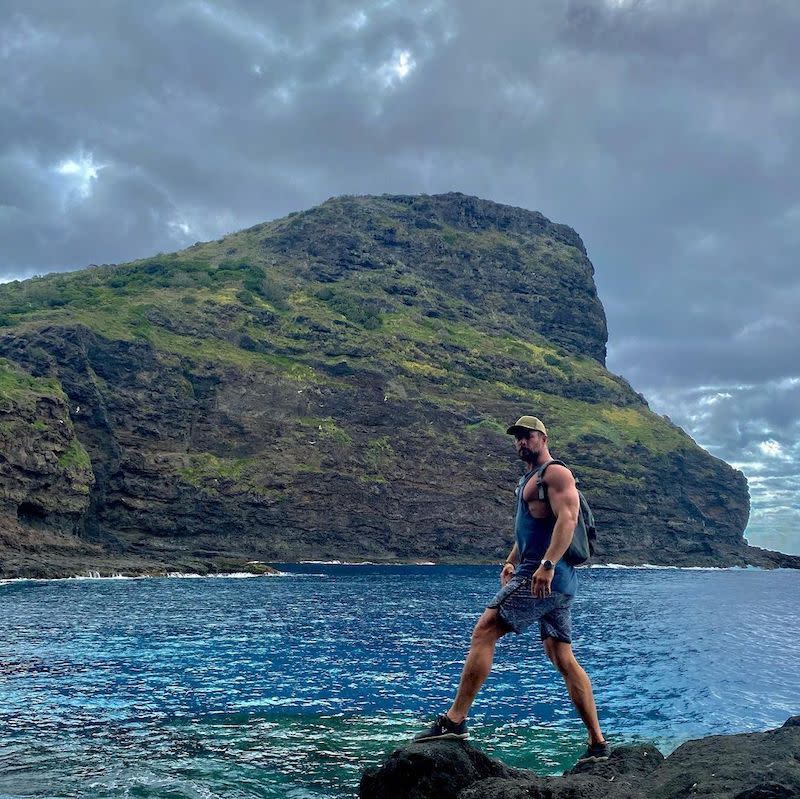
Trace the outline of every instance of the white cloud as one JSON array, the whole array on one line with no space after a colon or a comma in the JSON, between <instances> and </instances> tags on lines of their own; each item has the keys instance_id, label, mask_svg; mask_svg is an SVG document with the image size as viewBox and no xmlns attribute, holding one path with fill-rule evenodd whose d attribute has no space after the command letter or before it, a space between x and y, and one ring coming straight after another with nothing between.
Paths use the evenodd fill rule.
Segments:
<instances>
[{"instance_id":1,"label":"white cloud","mask_svg":"<svg viewBox=\"0 0 800 799\"><path fill-rule=\"evenodd\" d=\"M75 158L63 159L55 168L56 173L67 178L66 195L70 197L74 196L85 200L92 195L93 183L97 180L99 171L103 169L106 165L96 164L91 153L81 153Z\"/></svg>"},{"instance_id":2,"label":"white cloud","mask_svg":"<svg viewBox=\"0 0 800 799\"><path fill-rule=\"evenodd\" d=\"M171 220L168 224L169 229L180 238L182 238L190 235L192 229L188 222L180 218L179 219Z\"/></svg>"},{"instance_id":3,"label":"white cloud","mask_svg":"<svg viewBox=\"0 0 800 799\"><path fill-rule=\"evenodd\" d=\"M366 14L363 10L359 10L348 19L348 24L355 30L360 30L368 23L368 18Z\"/></svg>"},{"instance_id":4,"label":"white cloud","mask_svg":"<svg viewBox=\"0 0 800 799\"><path fill-rule=\"evenodd\" d=\"M409 74L416 68L416 63L410 51L406 50L396 50L393 54L391 59L383 64L379 69L378 73L383 82L385 87L390 87L406 79Z\"/></svg>"},{"instance_id":5,"label":"white cloud","mask_svg":"<svg viewBox=\"0 0 800 799\"><path fill-rule=\"evenodd\" d=\"M730 392L725 391L721 392L717 392L711 395L707 395L702 397L698 400L701 405L714 405L723 400L731 399L733 395Z\"/></svg>"},{"instance_id":6,"label":"white cloud","mask_svg":"<svg viewBox=\"0 0 800 799\"><path fill-rule=\"evenodd\" d=\"M768 440L759 443L758 447L763 454L770 457L781 457L783 454L783 449L780 443L774 440Z\"/></svg>"}]
</instances>

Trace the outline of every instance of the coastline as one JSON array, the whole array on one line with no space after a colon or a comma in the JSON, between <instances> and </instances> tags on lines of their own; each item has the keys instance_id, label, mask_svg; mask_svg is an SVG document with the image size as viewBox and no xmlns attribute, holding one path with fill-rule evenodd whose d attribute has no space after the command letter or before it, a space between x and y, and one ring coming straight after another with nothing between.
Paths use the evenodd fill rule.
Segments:
<instances>
[{"instance_id":1,"label":"coastline","mask_svg":"<svg viewBox=\"0 0 800 799\"><path fill-rule=\"evenodd\" d=\"M266 572L211 572L207 573L171 571L136 574L125 574L121 573L103 574L93 572L50 577L0 577L0 586L29 582L34 583L42 583L66 581L126 581L164 579L247 579L263 577L290 578L301 578L309 575L299 572L277 570ZM629 565L625 564L608 563L606 564L592 564L576 567L581 570L669 571L710 572L797 571L790 568L767 568L753 565L741 566L687 566L648 564ZM279 562L283 566L334 566L380 568L469 566L482 567L492 566L497 564L484 562L435 563L428 561L395 561L391 562L322 560L304 560L292 562Z\"/></svg>"},{"instance_id":2,"label":"coastline","mask_svg":"<svg viewBox=\"0 0 800 799\"><path fill-rule=\"evenodd\" d=\"M273 552L164 549L158 552L126 551L116 553L13 550L5 550L0 546L0 580L23 578L32 579L52 579L82 577L118 577L164 576L176 574L204 576L243 573L259 574L272 568L267 564L346 566L413 566L417 567L499 565L502 561L502 555L487 557L480 553L460 557L441 553L367 553L355 552L286 553L290 557L275 558ZM764 569L787 568L800 570L800 556L774 552L746 545L726 547L720 551L703 551L690 554L669 552L648 548L611 553L597 552L591 563L578 568L637 569Z\"/></svg>"}]
</instances>

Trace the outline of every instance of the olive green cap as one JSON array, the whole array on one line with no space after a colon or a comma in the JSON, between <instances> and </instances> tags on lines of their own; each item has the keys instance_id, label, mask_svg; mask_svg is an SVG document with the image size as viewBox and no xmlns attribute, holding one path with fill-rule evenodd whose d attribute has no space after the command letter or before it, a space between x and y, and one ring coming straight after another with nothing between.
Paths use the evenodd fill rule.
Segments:
<instances>
[{"instance_id":1,"label":"olive green cap","mask_svg":"<svg viewBox=\"0 0 800 799\"><path fill-rule=\"evenodd\" d=\"M541 420L533 416L523 416L518 419L514 425L510 426L507 430L507 434L514 435L519 431L538 431L546 435L547 435L547 429Z\"/></svg>"}]
</instances>

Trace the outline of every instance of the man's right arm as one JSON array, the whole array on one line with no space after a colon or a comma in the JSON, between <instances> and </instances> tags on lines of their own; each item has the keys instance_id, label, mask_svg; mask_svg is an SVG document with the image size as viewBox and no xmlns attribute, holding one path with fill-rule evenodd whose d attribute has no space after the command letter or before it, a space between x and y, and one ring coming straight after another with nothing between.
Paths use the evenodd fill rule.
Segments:
<instances>
[{"instance_id":1,"label":"man's right arm","mask_svg":"<svg viewBox=\"0 0 800 799\"><path fill-rule=\"evenodd\" d=\"M501 584L505 586L513 574L519 561L519 553L517 544L515 543L502 569L500 577Z\"/></svg>"}]
</instances>

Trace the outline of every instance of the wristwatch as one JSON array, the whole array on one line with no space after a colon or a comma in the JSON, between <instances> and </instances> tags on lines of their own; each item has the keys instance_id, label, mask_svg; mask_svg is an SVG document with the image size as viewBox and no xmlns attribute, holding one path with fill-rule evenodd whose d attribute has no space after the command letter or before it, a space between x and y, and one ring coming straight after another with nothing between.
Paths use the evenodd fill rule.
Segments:
<instances>
[{"instance_id":1,"label":"wristwatch","mask_svg":"<svg viewBox=\"0 0 800 799\"><path fill-rule=\"evenodd\" d=\"M551 560L542 560L541 565L546 571L550 571L554 569L555 565Z\"/></svg>"}]
</instances>

